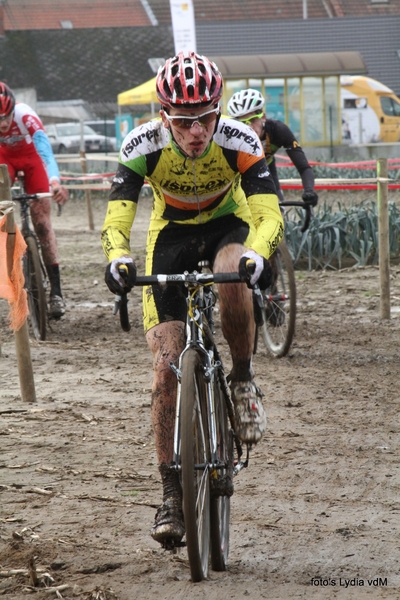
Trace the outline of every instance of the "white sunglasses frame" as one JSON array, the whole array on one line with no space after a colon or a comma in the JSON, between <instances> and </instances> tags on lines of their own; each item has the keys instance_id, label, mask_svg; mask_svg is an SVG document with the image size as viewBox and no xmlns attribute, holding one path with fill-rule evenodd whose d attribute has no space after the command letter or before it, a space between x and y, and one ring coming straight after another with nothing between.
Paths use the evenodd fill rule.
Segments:
<instances>
[{"instance_id":1,"label":"white sunglasses frame","mask_svg":"<svg viewBox=\"0 0 400 600\"><path fill-rule=\"evenodd\" d=\"M169 124L173 125L173 121L176 119L183 119L193 121L190 127L182 127L176 126L177 128L182 129L186 129L190 130L196 122L203 128L207 127L209 124L204 124L199 121L199 117L200 118L208 114L215 113L217 117L220 112L220 104L215 108L214 108L195 116L177 115L170 116L164 109L163 113L167 120Z\"/></svg>"}]
</instances>

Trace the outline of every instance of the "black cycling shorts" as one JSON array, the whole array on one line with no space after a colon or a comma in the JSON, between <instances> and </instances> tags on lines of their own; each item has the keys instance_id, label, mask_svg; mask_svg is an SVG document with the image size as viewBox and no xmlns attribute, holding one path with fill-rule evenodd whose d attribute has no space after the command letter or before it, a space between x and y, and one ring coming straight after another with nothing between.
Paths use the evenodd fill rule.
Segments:
<instances>
[{"instance_id":1,"label":"black cycling shorts","mask_svg":"<svg viewBox=\"0 0 400 600\"><path fill-rule=\"evenodd\" d=\"M179 225L175 223L169 223L159 232L146 259L146 274L167 274L189 272L199 269L198 262L208 260L212 266L217 252L223 247L231 243L246 245L250 232L250 225L235 215L231 214L199 225ZM145 332L160 323L175 320L186 322L186 289L182 286L174 286L162 287L158 285L143 287L143 316Z\"/></svg>"}]
</instances>

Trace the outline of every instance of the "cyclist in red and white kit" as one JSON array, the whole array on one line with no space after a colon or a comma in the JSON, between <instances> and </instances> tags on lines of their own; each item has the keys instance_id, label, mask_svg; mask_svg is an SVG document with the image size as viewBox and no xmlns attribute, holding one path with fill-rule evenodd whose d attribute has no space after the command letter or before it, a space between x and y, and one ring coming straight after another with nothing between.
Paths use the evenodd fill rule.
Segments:
<instances>
[{"instance_id":1,"label":"cyclist in red and white kit","mask_svg":"<svg viewBox=\"0 0 400 600\"><path fill-rule=\"evenodd\" d=\"M23 171L25 175L25 189L28 194L45 193L52 191L54 201L61 206L68 200L68 191L60 185L60 174L49 140L39 117L33 109L24 103L16 103L14 94L5 83L0 82L0 163L7 165L11 186L14 181L18 171ZM51 198L43 198L31 204L30 208L33 226L41 244L43 258L50 284L49 318L58 319L65 314L65 303L62 296L60 278L58 250L56 238L51 221Z\"/></svg>"}]
</instances>

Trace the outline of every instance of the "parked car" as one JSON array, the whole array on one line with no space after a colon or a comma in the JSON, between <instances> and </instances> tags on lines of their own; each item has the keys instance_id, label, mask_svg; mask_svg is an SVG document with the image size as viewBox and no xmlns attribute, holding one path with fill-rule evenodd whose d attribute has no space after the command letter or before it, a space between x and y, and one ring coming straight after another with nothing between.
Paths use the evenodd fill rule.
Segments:
<instances>
[{"instance_id":1,"label":"parked car","mask_svg":"<svg viewBox=\"0 0 400 600\"><path fill-rule=\"evenodd\" d=\"M81 148L81 124L78 122L65 123L49 124L45 126L45 129L50 141L53 150L56 154L71 153L78 153ZM106 136L98 134L90 127L84 124L83 128L84 146L85 152L104 152L111 147L112 143Z\"/></svg>"},{"instance_id":2,"label":"parked car","mask_svg":"<svg viewBox=\"0 0 400 600\"><path fill-rule=\"evenodd\" d=\"M110 119L111 120L103 119L98 119L96 120L91 120L85 121L85 124L89 126L97 133L106 136L108 140L110 140L111 145L107 150L114 152L120 150L117 146L116 129L115 121Z\"/></svg>"}]
</instances>

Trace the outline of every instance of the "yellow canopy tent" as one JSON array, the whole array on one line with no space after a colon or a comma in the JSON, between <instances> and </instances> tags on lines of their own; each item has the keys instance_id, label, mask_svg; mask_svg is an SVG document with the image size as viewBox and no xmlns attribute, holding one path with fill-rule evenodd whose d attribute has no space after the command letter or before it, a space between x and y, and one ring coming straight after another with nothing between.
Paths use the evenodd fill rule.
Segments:
<instances>
[{"instance_id":1,"label":"yellow canopy tent","mask_svg":"<svg viewBox=\"0 0 400 600\"><path fill-rule=\"evenodd\" d=\"M154 116L154 104L159 102L155 91L156 87L155 85L156 77L155 77L150 80L136 87L119 94L117 98L118 106L125 105L134 105L151 104L151 108L152 116Z\"/></svg>"},{"instance_id":2,"label":"yellow canopy tent","mask_svg":"<svg viewBox=\"0 0 400 600\"><path fill-rule=\"evenodd\" d=\"M158 101L155 89L156 89L155 83L156 79L155 77L150 80L136 87L126 91L118 94L118 105L126 105L149 104L153 102L158 102Z\"/></svg>"}]
</instances>

